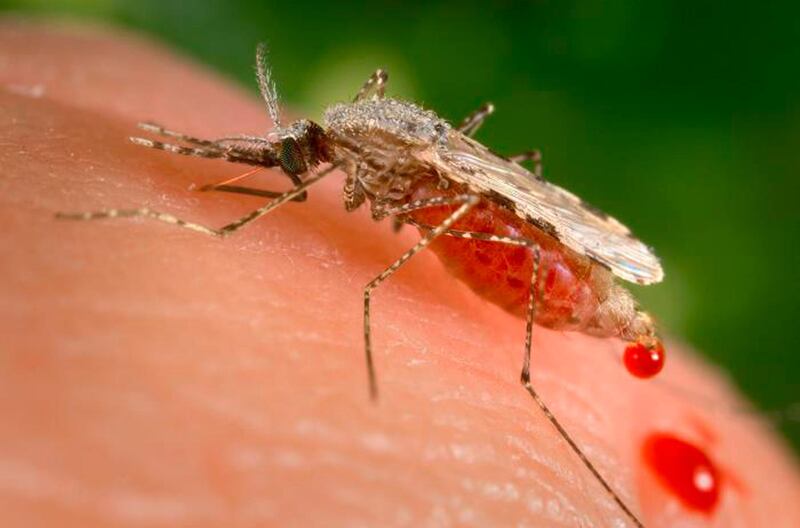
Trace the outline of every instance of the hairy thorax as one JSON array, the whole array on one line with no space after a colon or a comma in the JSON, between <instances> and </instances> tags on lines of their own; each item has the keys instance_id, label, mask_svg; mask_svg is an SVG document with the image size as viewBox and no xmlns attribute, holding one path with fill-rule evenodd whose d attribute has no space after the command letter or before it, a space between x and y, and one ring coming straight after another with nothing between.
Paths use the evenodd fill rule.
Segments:
<instances>
[{"instance_id":1,"label":"hairy thorax","mask_svg":"<svg viewBox=\"0 0 800 528\"><path fill-rule=\"evenodd\" d=\"M415 180L425 171L420 171L419 160L422 151L437 148L445 139L451 126L435 114L411 103L387 98L383 99L370 99L354 103L333 105L325 113L326 132L334 145L334 161L341 164L353 181L353 185L359 187L373 200L380 202L400 201L408 196Z\"/></svg>"}]
</instances>

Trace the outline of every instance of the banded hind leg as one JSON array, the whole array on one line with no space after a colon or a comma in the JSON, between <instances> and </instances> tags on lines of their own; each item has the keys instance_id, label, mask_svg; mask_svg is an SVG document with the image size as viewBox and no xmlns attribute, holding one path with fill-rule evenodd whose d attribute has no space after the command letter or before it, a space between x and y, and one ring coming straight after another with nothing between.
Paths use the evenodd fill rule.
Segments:
<instances>
[{"instance_id":1,"label":"banded hind leg","mask_svg":"<svg viewBox=\"0 0 800 528\"><path fill-rule=\"evenodd\" d=\"M303 193L306 189L316 183L335 170L339 166L333 165L309 178L298 186L277 196L274 200L262 207L234 221L219 228L212 227L201 224L180 219L171 214L152 210L148 208L126 209L112 209L99 211L71 213L60 212L55 215L57 219L78 220L88 220L118 218L134 218L138 217L149 218L211 236L223 238L232 234L251 222L265 215L273 210Z\"/></svg>"},{"instance_id":2,"label":"banded hind leg","mask_svg":"<svg viewBox=\"0 0 800 528\"><path fill-rule=\"evenodd\" d=\"M467 136L472 137L482 125L488 117L494 113L495 108L492 103L486 103L466 117L457 128L458 131ZM542 157L540 151L537 149L524 152L520 154L508 157L508 159L516 163L522 163L528 161L532 162L534 166L534 174L538 179L542 179Z\"/></svg>"},{"instance_id":3,"label":"banded hind leg","mask_svg":"<svg viewBox=\"0 0 800 528\"><path fill-rule=\"evenodd\" d=\"M629 519L639 528L644 528L643 524L584 453L577 443L556 417L535 389L531 380L530 372L532 345L532 330L538 294L537 287L541 256L538 244L528 239L495 235L486 233L464 231L449 229L441 230L441 235L465 239L476 240L530 248L533 254L533 267L529 290L529 299L526 311L526 330L524 356L520 379L523 386L549 421L568 445L573 452ZM432 229L433 227L410 220L405 221L411 225L424 229Z\"/></svg>"},{"instance_id":4,"label":"banded hind leg","mask_svg":"<svg viewBox=\"0 0 800 528\"><path fill-rule=\"evenodd\" d=\"M473 136L488 117L494 112L495 108L491 103L486 103L464 119L457 129L461 133L471 137ZM516 163L522 163L528 161L534 162L534 175L541 180L542 176L542 157L540 151L537 149L524 152L520 154L508 157L508 159Z\"/></svg>"}]
</instances>

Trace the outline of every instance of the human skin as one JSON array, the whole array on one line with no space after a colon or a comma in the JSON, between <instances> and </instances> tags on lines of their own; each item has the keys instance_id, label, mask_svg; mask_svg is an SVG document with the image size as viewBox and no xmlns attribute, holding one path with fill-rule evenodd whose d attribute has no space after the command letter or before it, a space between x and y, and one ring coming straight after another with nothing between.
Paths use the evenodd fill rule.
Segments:
<instances>
[{"instance_id":1,"label":"human skin","mask_svg":"<svg viewBox=\"0 0 800 528\"><path fill-rule=\"evenodd\" d=\"M264 132L269 126L265 110L253 95L159 46L117 31L6 20L0 24L0 238L0 415L0 515L5 526L631 526L619 509L589 474L518 383L525 323L486 303L450 277L432 254L422 253L373 295L373 330L381 400L368 401L362 337L362 287L419 238L410 228L394 235L387 223L374 224L365 209L347 215L341 203L342 175L336 174L312 188L307 203L290 203L224 241L149 220L56 221L54 212L145 206L218 227L262 205L265 199L192 190L243 172L244 167L159 152L128 143L138 120L153 120L202 137ZM757 418L733 411L745 407L720 374L672 340L667 342L669 361L658 382L633 379L620 364L623 342L534 328L532 377L544 399L609 481L647 526L800 526L800 481L797 464L776 435ZM668 432L700 446L721 470L721 498L712 515L692 513L661 485L642 461L641 445L652 432ZM287 180L276 171L267 171L249 182L262 188L287 189Z\"/></svg>"}]
</instances>

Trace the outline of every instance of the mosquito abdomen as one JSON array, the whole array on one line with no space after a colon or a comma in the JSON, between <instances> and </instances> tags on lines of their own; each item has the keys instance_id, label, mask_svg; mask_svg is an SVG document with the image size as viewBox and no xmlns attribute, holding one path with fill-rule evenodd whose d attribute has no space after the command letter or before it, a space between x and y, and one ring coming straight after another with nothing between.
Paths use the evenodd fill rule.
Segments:
<instances>
[{"instance_id":1,"label":"mosquito abdomen","mask_svg":"<svg viewBox=\"0 0 800 528\"><path fill-rule=\"evenodd\" d=\"M623 290L615 285L611 274L604 268L568 249L541 230L523 220L502 205L489 200L483 200L474 210L456 224L455 229L531 240L539 246L540 264L536 285L537 292L535 322L549 328L561 330L575 330L600 336L622 336L626 322L620 320L619 314L606 314L609 297ZM451 274L464 282L480 296L517 316L524 317L529 297L534 258L533 249L480 240L473 240L443 236L433 242L430 246ZM413 213L410 217L419 224L436 225L447 215L449 208L427 208ZM414 199L443 193L425 186L415 190ZM456 188L447 192L457 193Z\"/></svg>"}]
</instances>

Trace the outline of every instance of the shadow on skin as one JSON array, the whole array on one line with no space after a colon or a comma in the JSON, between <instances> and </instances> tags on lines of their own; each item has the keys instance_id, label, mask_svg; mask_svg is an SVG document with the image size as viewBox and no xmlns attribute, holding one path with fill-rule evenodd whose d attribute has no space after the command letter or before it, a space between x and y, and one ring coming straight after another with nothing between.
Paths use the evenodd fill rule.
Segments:
<instances>
[{"instance_id":1,"label":"shadow on skin","mask_svg":"<svg viewBox=\"0 0 800 528\"><path fill-rule=\"evenodd\" d=\"M335 175L311 190L307 204L291 203L225 241L147 221L55 222L54 211L144 206L219 226L263 204L259 198L192 192L189 188L232 177L244 168L147 150L128 143L138 120L152 120L204 137L267 131L266 113L256 98L156 46L121 33L10 21L0 24L0 109L2 177L0 181L3 292L0 321L0 504L9 525L212 526L266 522L308 526L380 525L623 526L623 515L581 465L518 384L525 323L489 306L447 275L433 256L423 253L375 293L373 311L375 350L382 401L368 403L361 331L361 287L417 239L411 229L394 236L388 224L373 224L364 210L346 215L341 204L341 177ZM616 489L649 526L798 526L800 517L798 467L774 435L756 421L719 410L742 405L720 377L673 342L663 378L721 403L713 409L655 383L631 379L618 359L622 343L536 329L534 336L533 378L543 397ZM670 431L702 446L724 471L722 499L711 517L687 513L640 463L641 441L653 431ZM286 189L285 177L267 172L255 180L263 188Z\"/></svg>"}]
</instances>

